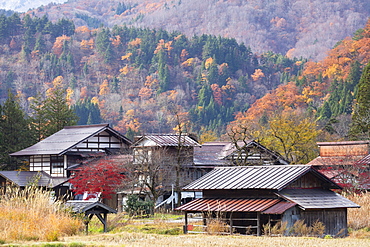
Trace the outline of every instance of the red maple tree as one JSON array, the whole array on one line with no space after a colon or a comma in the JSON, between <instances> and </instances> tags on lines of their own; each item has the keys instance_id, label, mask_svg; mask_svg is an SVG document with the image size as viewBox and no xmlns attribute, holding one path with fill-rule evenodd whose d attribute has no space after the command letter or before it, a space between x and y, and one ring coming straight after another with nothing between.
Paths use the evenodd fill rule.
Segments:
<instances>
[{"instance_id":1,"label":"red maple tree","mask_svg":"<svg viewBox=\"0 0 370 247\"><path fill-rule=\"evenodd\" d=\"M121 186L125 179L124 170L122 164L116 163L111 160L100 160L99 162L85 165L77 169L74 173L69 181L73 186L72 191L77 195L86 193L90 194L86 199L92 198L94 194L99 193L101 198L110 199L115 192L117 188Z\"/></svg>"}]
</instances>

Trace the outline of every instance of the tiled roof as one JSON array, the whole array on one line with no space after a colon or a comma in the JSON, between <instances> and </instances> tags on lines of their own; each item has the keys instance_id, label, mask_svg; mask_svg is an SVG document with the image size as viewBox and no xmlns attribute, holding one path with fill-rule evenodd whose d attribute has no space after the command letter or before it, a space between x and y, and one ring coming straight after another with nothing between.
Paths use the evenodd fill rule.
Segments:
<instances>
[{"instance_id":1,"label":"tiled roof","mask_svg":"<svg viewBox=\"0 0 370 247\"><path fill-rule=\"evenodd\" d=\"M71 207L72 211L78 213L82 213L87 212L92 210L97 212L104 213L117 213L117 211L109 206L98 201L93 202L89 201L79 200L70 200L66 202L66 206L69 207Z\"/></svg>"},{"instance_id":2,"label":"tiled roof","mask_svg":"<svg viewBox=\"0 0 370 247\"><path fill-rule=\"evenodd\" d=\"M194 165L199 166L223 166L227 164L227 161L223 160L221 156L222 151L225 147L225 145L229 143L227 142L210 142L202 144L202 146L196 147L194 149Z\"/></svg>"},{"instance_id":3,"label":"tiled roof","mask_svg":"<svg viewBox=\"0 0 370 247\"><path fill-rule=\"evenodd\" d=\"M30 182L37 181L37 185L40 186L45 187L52 188L61 184L62 184L68 180L67 178L53 178L49 176L46 172L40 171L42 172L30 171L0 171L0 175L6 179L21 187L24 187L30 184Z\"/></svg>"},{"instance_id":4,"label":"tiled roof","mask_svg":"<svg viewBox=\"0 0 370 247\"><path fill-rule=\"evenodd\" d=\"M275 166L246 166L224 167L218 167L197 180L194 181L182 189L187 190L212 190L216 189L220 190L225 189L269 189L280 190L300 177L309 172L314 174L333 188L337 188L340 189L340 187L310 166L304 165L277 165Z\"/></svg>"},{"instance_id":5,"label":"tiled roof","mask_svg":"<svg viewBox=\"0 0 370 247\"><path fill-rule=\"evenodd\" d=\"M189 211L198 211L209 212L213 211L224 212L261 212L280 202L280 199L213 199L199 198L201 199L196 199L188 203L176 208L176 210Z\"/></svg>"},{"instance_id":6,"label":"tiled roof","mask_svg":"<svg viewBox=\"0 0 370 247\"><path fill-rule=\"evenodd\" d=\"M334 192L329 190L317 189L285 189L277 193L277 194L286 199L297 204L304 209L310 209L321 208L319 209L328 208L356 208L360 206Z\"/></svg>"},{"instance_id":7,"label":"tiled roof","mask_svg":"<svg viewBox=\"0 0 370 247\"><path fill-rule=\"evenodd\" d=\"M59 155L63 154L78 144L95 135L103 131L106 131L111 133L128 144L131 144L131 141L116 131L110 128L108 124L96 124L98 125L74 126L70 126L66 127L32 146L17 152L11 154L11 156L17 156L40 155L46 155L50 154Z\"/></svg>"},{"instance_id":8,"label":"tiled roof","mask_svg":"<svg viewBox=\"0 0 370 247\"><path fill-rule=\"evenodd\" d=\"M153 142L155 144L152 146L156 146L163 147L170 146L175 147L179 145L187 147L196 146L201 146L198 142L191 138L187 135L182 135L181 137L177 134L150 134L152 135L147 135L143 136L137 141L132 145L135 146L141 146L138 144L144 140L149 140Z\"/></svg>"}]
</instances>

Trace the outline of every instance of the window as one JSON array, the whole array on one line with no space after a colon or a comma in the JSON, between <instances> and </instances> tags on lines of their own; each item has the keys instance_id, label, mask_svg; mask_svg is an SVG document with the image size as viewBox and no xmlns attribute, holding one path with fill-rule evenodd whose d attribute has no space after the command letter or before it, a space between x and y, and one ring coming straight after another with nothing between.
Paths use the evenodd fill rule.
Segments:
<instances>
[{"instance_id":1,"label":"window","mask_svg":"<svg viewBox=\"0 0 370 247\"><path fill-rule=\"evenodd\" d=\"M51 158L51 174L63 174L64 170L64 156L60 156L52 155Z\"/></svg>"}]
</instances>

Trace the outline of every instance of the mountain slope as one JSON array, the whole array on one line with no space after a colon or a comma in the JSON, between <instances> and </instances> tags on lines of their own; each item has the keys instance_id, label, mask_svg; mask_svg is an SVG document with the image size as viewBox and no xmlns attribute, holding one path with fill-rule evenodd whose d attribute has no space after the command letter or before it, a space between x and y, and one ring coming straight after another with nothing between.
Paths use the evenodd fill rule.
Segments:
<instances>
[{"instance_id":1,"label":"mountain slope","mask_svg":"<svg viewBox=\"0 0 370 247\"><path fill-rule=\"evenodd\" d=\"M69 0L9 0L7 1L0 2L0 9L13 10L13 11L24 12L29 10L30 9L36 8L40 6L46 5L50 3L63 3Z\"/></svg>"},{"instance_id":2,"label":"mountain slope","mask_svg":"<svg viewBox=\"0 0 370 247\"><path fill-rule=\"evenodd\" d=\"M328 51L340 40L352 35L356 30L364 26L370 14L370 2L366 0L280 0L254 0L250 1L232 0L189 0L185 1L161 0L142 1L136 0L125 1L117 0L102 1L98 0L76 0L57 6L49 6L32 11L39 16L46 14L52 19L56 20L65 17L73 19L77 26L88 25L92 27L97 27L101 24L112 26L116 24L125 24L140 27L160 28L171 31L180 31L190 37L194 35L209 34L235 38L238 42L242 42L251 47L253 52L259 52L272 51L291 56L310 58L317 60L323 59Z\"/></svg>"}]
</instances>

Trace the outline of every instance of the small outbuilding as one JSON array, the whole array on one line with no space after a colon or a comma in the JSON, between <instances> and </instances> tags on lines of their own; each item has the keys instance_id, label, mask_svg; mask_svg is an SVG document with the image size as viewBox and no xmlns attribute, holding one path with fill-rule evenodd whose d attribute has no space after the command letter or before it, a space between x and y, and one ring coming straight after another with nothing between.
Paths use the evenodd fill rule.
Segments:
<instances>
[{"instance_id":1,"label":"small outbuilding","mask_svg":"<svg viewBox=\"0 0 370 247\"><path fill-rule=\"evenodd\" d=\"M184 191L199 191L203 192L203 198L196 199L177 208L185 213L185 233L189 230L188 213L201 213L203 218L203 226L207 227L208 222L217 218L222 220L229 228L230 233L261 235L263 227L269 224L273 226L280 222L286 222L288 229L292 227L296 221L303 220L308 227L318 221L325 225L324 234L337 236L347 234L347 208L355 208L359 206L331 190L341 190L341 187L311 166L303 165L276 165L274 166L253 166L219 167L197 180L184 187Z\"/></svg>"},{"instance_id":2,"label":"small outbuilding","mask_svg":"<svg viewBox=\"0 0 370 247\"><path fill-rule=\"evenodd\" d=\"M112 213L116 214L117 212L116 210L110 207L109 206L98 201L71 200L66 202L66 206L70 207L73 212L76 213L81 213L85 215L85 221L86 233L88 233L88 225L94 215L100 220L103 225L104 229L104 232L107 232L107 214Z\"/></svg>"}]
</instances>

